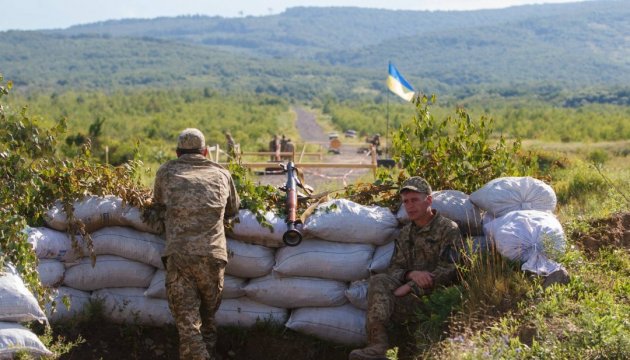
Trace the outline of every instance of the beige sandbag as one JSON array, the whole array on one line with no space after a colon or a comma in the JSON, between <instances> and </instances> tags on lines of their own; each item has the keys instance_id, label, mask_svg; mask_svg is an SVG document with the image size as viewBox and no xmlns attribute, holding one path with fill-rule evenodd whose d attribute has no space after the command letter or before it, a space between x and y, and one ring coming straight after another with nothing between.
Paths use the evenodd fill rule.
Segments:
<instances>
[{"instance_id":1,"label":"beige sandbag","mask_svg":"<svg viewBox=\"0 0 630 360\"><path fill-rule=\"evenodd\" d=\"M21 354L25 353L34 358L38 358L44 356L53 356L52 352L48 350L35 334L20 324L9 322L0 322L0 359L14 359L19 353Z\"/></svg>"},{"instance_id":2,"label":"beige sandbag","mask_svg":"<svg viewBox=\"0 0 630 360\"><path fill-rule=\"evenodd\" d=\"M238 219L234 224L229 234L232 238L246 242L269 247L281 247L285 245L282 239L282 237L287 228L285 220L281 218L272 212L268 212L263 215L266 221L271 227L271 229L260 224L255 215L250 210L239 210Z\"/></svg>"},{"instance_id":3,"label":"beige sandbag","mask_svg":"<svg viewBox=\"0 0 630 360\"><path fill-rule=\"evenodd\" d=\"M374 250L374 246L369 244L342 243L312 239L307 239L298 246L279 248L276 254L276 264L272 270L282 276L292 276L297 277L301 276L322 278L345 281L351 281L366 278L369 274L368 269Z\"/></svg>"},{"instance_id":4,"label":"beige sandbag","mask_svg":"<svg viewBox=\"0 0 630 360\"><path fill-rule=\"evenodd\" d=\"M26 287L22 279L14 267L10 264L6 264L2 273L0 273L0 321L15 322L42 321L46 321L46 317L32 293Z\"/></svg>"},{"instance_id":5,"label":"beige sandbag","mask_svg":"<svg viewBox=\"0 0 630 360\"><path fill-rule=\"evenodd\" d=\"M310 335L325 340L346 345L360 346L366 343L367 338L365 326L366 326L366 312L349 304L337 307L301 308L293 310L289 319L286 324L287 327L295 331Z\"/></svg>"},{"instance_id":6,"label":"beige sandbag","mask_svg":"<svg viewBox=\"0 0 630 360\"><path fill-rule=\"evenodd\" d=\"M376 245L383 245L398 226L398 221L389 209L376 206L364 206L345 199L336 199L324 203L318 206L313 214L306 219L303 230L309 236L336 242L351 243L364 243Z\"/></svg>"},{"instance_id":7,"label":"beige sandbag","mask_svg":"<svg viewBox=\"0 0 630 360\"><path fill-rule=\"evenodd\" d=\"M37 271L39 275L42 286L49 287L55 287L60 285L63 281L64 274L65 270L64 264L58 260L52 259L40 259L37 267Z\"/></svg>"},{"instance_id":8,"label":"beige sandbag","mask_svg":"<svg viewBox=\"0 0 630 360\"><path fill-rule=\"evenodd\" d=\"M86 231L91 232L107 226L128 226L133 227L140 231L147 232L158 233L158 227L147 224L143 221L139 209L123 203L122 199L113 195L109 195L102 197L92 195L86 197L80 201L74 202L74 215L77 220L81 220L85 225ZM48 226L54 229L62 231L67 229L68 225L68 219L61 202L57 201L52 208L47 211L45 215L45 220Z\"/></svg>"},{"instance_id":9,"label":"beige sandbag","mask_svg":"<svg viewBox=\"0 0 630 360\"><path fill-rule=\"evenodd\" d=\"M151 233L139 231L129 227L122 227L117 226L102 228L91 234L94 248L94 253L98 255L117 255L132 260L151 265L158 268L164 268L161 258L165 245L165 240L157 235Z\"/></svg>"},{"instance_id":10,"label":"beige sandbag","mask_svg":"<svg viewBox=\"0 0 630 360\"><path fill-rule=\"evenodd\" d=\"M26 231L28 237L27 240L33 247L36 254L39 259L56 259L62 261L70 261L75 259L78 257L73 249L71 240L68 234L64 230L63 232L45 227L29 227ZM81 236L75 236L76 241L80 243Z\"/></svg>"},{"instance_id":11,"label":"beige sandbag","mask_svg":"<svg viewBox=\"0 0 630 360\"><path fill-rule=\"evenodd\" d=\"M93 268L89 257L80 259L78 263L66 269L63 285L81 290L88 291L104 288L119 287L140 287L145 288L149 286L156 269L152 266L135 261L112 255L97 256L95 265Z\"/></svg>"},{"instance_id":12,"label":"beige sandbag","mask_svg":"<svg viewBox=\"0 0 630 360\"><path fill-rule=\"evenodd\" d=\"M284 324L288 317L288 310L270 306L256 302L246 297L241 297L236 299L227 299L222 301L218 310L215 316L216 321L219 326L228 326L249 327L253 326L258 322L270 322L276 324Z\"/></svg>"},{"instance_id":13,"label":"beige sandbag","mask_svg":"<svg viewBox=\"0 0 630 360\"><path fill-rule=\"evenodd\" d=\"M503 177L492 180L470 195L470 200L480 208L495 217L500 217L511 211L522 210L535 210L549 212L553 212L557 203L556 195L552 187L540 180L530 177Z\"/></svg>"},{"instance_id":14,"label":"beige sandbag","mask_svg":"<svg viewBox=\"0 0 630 360\"><path fill-rule=\"evenodd\" d=\"M45 311L50 323L57 323L74 319L83 315L86 308L90 301L91 295L89 292L62 286L54 290L51 302L47 303L45 307Z\"/></svg>"},{"instance_id":15,"label":"beige sandbag","mask_svg":"<svg viewBox=\"0 0 630 360\"><path fill-rule=\"evenodd\" d=\"M336 306L342 305L347 302L344 293L347 287L346 283L340 281L308 277L281 277L272 274L259 278L251 279L244 289L247 297L261 303L275 307L286 308Z\"/></svg>"},{"instance_id":16,"label":"beige sandbag","mask_svg":"<svg viewBox=\"0 0 630 360\"><path fill-rule=\"evenodd\" d=\"M117 324L131 324L157 326L175 323L166 300L146 297L143 288L127 287L129 288L106 288L94 291L92 294L92 301L100 301L103 305L103 315L107 321Z\"/></svg>"},{"instance_id":17,"label":"beige sandbag","mask_svg":"<svg viewBox=\"0 0 630 360\"><path fill-rule=\"evenodd\" d=\"M274 249L258 245L248 244L241 241L227 238L228 262L224 273L234 276L244 278L254 278L263 276L271 272L274 262Z\"/></svg>"},{"instance_id":18,"label":"beige sandbag","mask_svg":"<svg viewBox=\"0 0 630 360\"><path fill-rule=\"evenodd\" d=\"M352 282L348 288L345 292L345 294L351 304L356 307L363 310L367 310L368 307L367 302L367 296L369 284L369 279L365 279L361 280Z\"/></svg>"}]
</instances>

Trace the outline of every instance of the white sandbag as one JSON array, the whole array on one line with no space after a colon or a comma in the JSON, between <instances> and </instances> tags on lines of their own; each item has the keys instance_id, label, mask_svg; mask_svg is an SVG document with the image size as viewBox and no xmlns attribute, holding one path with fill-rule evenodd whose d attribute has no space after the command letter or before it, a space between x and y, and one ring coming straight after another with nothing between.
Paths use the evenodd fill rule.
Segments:
<instances>
[{"instance_id":1,"label":"white sandbag","mask_svg":"<svg viewBox=\"0 0 630 360\"><path fill-rule=\"evenodd\" d=\"M555 209L557 201L555 192L551 187L540 180L530 177L503 177L492 180L470 195L470 200L480 208L495 217L499 217L504 215L511 211L522 210L535 210L551 212Z\"/></svg>"},{"instance_id":2,"label":"white sandbag","mask_svg":"<svg viewBox=\"0 0 630 360\"><path fill-rule=\"evenodd\" d=\"M270 247L281 247L285 245L282 239L282 237L287 228L286 221L272 212L268 212L263 215L265 219L271 227L271 229L260 224L254 214L248 210L240 210L238 216L238 221L235 222L229 235L235 239L255 244Z\"/></svg>"},{"instance_id":3,"label":"white sandbag","mask_svg":"<svg viewBox=\"0 0 630 360\"><path fill-rule=\"evenodd\" d=\"M352 305L358 308L363 310L367 310L368 306L367 296L369 284L369 279L365 279L361 280L352 282L348 288L345 292L346 297Z\"/></svg>"},{"instance_id":4,"label":"white sandbag","mask_svg":"<svg viewBox=\"0 0 630 360\"><path fill-rule=\"evenodd\" d=\"M389 243L376 247L373 257L370 263L368 268L371 273L381 273L386 271L390 264L395 248L395 241L390 241Z\"/></svg>"},{"instance_id":5,"label":"white sandbag","mask_svg":"<svg viewBox=\"0 0 630 360\"><path fill-rule=\"evenodd\" d=\"M243 278L254 278L263 276L271 272L274 262L274 249L258 245L244 243L238 240L227 238L228 263L224 273Z\"/></svg>"},{"instance_id":6,"label":"white sandbag","mask_svg":"<svg viewBox=\"0 0 630 360\"><path fill-rule=\"evenodd\" d=\"M241 297L236 299L227 299L222 301L218 310L215 316L216 321L219 326L226 326L249 327L254 326L258 321L263 322L270 322L276 324L281 324L285 323L288 317L288 310L270 306L256 302L246 297Z\"/></svg>"},{"instance_id":7,"label":"white sandbag","mask_svg":"<svg viewBox=\"0 0 630 360\"><path fill-rule=\"evenodd\" d=\"M38 358L44 356L51 356L54 354L47 349L37 336L28 329L19 324L10 322L0 322L0 359L14 359L19 353L21 354L25 353L34 358Z\"/></svg>"},{"instance_id":8,"label":"white sandbag","mask_svg":"<svg viewBox=\"0 0 630 360\"><path fill-rule=\"evenodd\" d=\"M50 323L55 323L75 319L83 314L90 301L91 295L89 292L62 286L54 290L52 301L46 304L45 311Z\"/></svg>"},{"instance_id":9,"label":"white sandbag","mask_svg":"<svg viewBox=\"0 0 630 360\"><path fill-rule=\"evenodd\" d=\"M64 275L65 269L64 264L58 260L52 259L40 259L37 267L37 271L39 275L42 286L49 287L55 287L62 283Z\"/></svg>"},{"instance_id":10,"label":"white sandbag","mask_svg":"<svg viewBox=\"0 0 630 360\"><path fill-rule=\"evenodd\" d=\"M295 331L310 335L329 341L346 345L362 345L366 343L367 339L365 325L366 327L366 312L348 304L339 307L309 308L302 308L293 310L289 319L286 324L287 327Z\"/></svg>"},{"instance_id":11,"label":"white sandbag","mask_svg":"<svg viewBox=\"0 0 630 360\"><path fill-rule=\"evenodd\" d=\"M115 226L102 228L91 234L95 255L116 255L147 264L163 269L164 267L161 259L161 255L165 246L165 240L157 235L146 232L141 232L132 228Z\"/></svg>"},{"instance_id":12,"label":"white sandbag","mask_svg":"<svg viewBox=\"0 0 630 360\"><path fill-rule=\"evenodd\" d=\"M46 321L46 317L32 293L26 287L22 279L14 267L10 264L6 264L2 273L0 273L0 321L15 322L42 321Z\"/></svg>"},{"instance_id":13,"label":"white sandbag","mask_svg":"<svg viewBox=\"0 0 630 360\"><path fill-rule=\"evenodd\" d=\"M453 190L441 190L432 193L432 208L437 210L441 215L454 221L458 226L463 234L478 235L482 233L482 215L480 209L474 204L470 200L469 196L461 191ZM408 223L409 219L405 208L401 205L396 215L397 220L404 224Z\"/></svg>"},{"instance_id":14,"label":"white sandbag","mask_svg":"<svg viewBox=\"0 0 630 360\"><path fill-rule=\"evenodd\" d=\"M344 293L347 287L346 283L339 281L316 278L300 277L279 277L272 274L260 278L252 279L244 288L247 297L258 302L275 307L286 308L309 307L339 306L347 302Z\"/></svg>"},{"instance_id":15,"label":"white sandbag","mask_svg":"<svg viewBox=\"0 0 630 360\"><path fill-rule=\"evenodd\" d=\"M554 215L547 212L532 210L520 210L511 212L485 225L484 229L487 236L493 240L499 253L512 260L517 260L523 262L521 270L533 272L539 275L547 275L559 269L561 265L551 259L555 258L560 254L564 253L566 245L565 236L561 225Z\"/></svg>"},{"instance_id":16,"label":"white sandbag","mask_svg":"<svg viewBox=\"0 0 630 360\"><path fill-rule=\"evenodd\" d=\"M396 218L389 209L382 207L361 205L345 199L336 199L319 205L313 214L306 219L303 230L305 234L330 241L349 243L365 243L379 245L385 244L398 225Z\"/></svg>"},{"instance_id":17,"label":"white sandbag","mask_svg":"<svg viewBox=\"0 0 630 360\"><path fill-rule=\"evenodd\" d=\"M55 230L45 227L37 227L31 228L29 227L26 231L28 237L27 240L33 247L37 257L41 259L56 259L62 261L68 261L76 259L77 255L73 249L71 239L67 233ZM80 242L81 236L75 236L76 242Z\"/></svg>"},{"instance_id":18,"label":"white sandbag","mask_svg":"<svg viewBox=\"0 0 630 360\"><path fill-rule=\"evenodd\" d=\"M97 256L95 265L93 268L89 257L80 259L78 263L66 269L63 284L73 288L88 291L104 288L117 287L141 287L145 288L149 286L153 277L155 271L154 267L149 265L113 255L103 255Z\"/></svg>"},{"instance_id":19,"label":"white sandbag","mask_svg":"<svg viewBox=\"0 0 630 360\"><path fill-rule=\"evenodd\" d=\"M236 298L246 295L243 289L246 279L236 277L229 275L224 275L224 288L222 294L222 299ZM165 270L158 269L155 273L147 290L144 292L145 296L163 299L167 299L167 296L165 286L165 278L166 274Z\"/></svg>"},{"instance_id":20,"label":"white sandbag","mask_svg":"<svg viewBox=\"0 0 630 360\"><path fill-rule=\"evenodd\" d=\"M122 199L116 196L110 195L102 197L92 195L74 203L74 217L84 223L86 231L92 232L101 228L111 226L128 226L133 227L140 231L156 233L159 232L157 226L152 226L143 222L139 209L123 203ZM57 201L52 208L47 211L45 215L45 220L48 226L57 230L66 230L68 226L68 219L61 202Z\"/></svg>"},{"instance_id":21,"label":"white sandbag","mask_svg":"<svg viewBox=\"0 0 630 360\"><path fill-rule=\"evenodd\" d=\"M351 281L366 278L369 274L368 269L374 250L374 246L369 244L358 244L333 242L314 239L307 239L298 246L280 248L276 253L276 264L272 270L282 276L297 276L314 277L346 281Z\"/></svg>"},{"instance_id":22,"label":"white sandbag","mask_svg":"<svg viewBox=\"0 0 630 360\"><path fill-rule=\"evenodd\" d=\"M100 301L103 305L103 314L106 320L116 324L131 324L155 326L161 326L174 323L174 320L169 309L167 300L151 298L144 296L144 288L138 288L130 287L128 288L108 288L97 290L92 293L92 301Z\"/></svg>"}]
</instances>

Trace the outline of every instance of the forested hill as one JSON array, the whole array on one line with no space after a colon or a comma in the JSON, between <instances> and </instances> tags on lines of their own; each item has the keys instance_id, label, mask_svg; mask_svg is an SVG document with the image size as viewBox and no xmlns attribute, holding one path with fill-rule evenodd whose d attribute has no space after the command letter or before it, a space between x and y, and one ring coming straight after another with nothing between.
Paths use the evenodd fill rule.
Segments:
<instances>
[{"instance_id":1,"label":"forested hill","mask_svg":"<svg viewBox=\"0 0 630 360\"><path fill-rule=\"evenodd\" d=\"M292 8L278 15L232 18L198 16L110 21L39 32L0 32L0 73L20 84L36 87L78 86L101 87L147 85L151 86L180 84L252 90L296 97L381 93L388 60L392 60L411 83L426 91L444 91L474 87L557 87L577 89L588 87L625 86L630 83L630 5L627 0L600 0L562 4L530 5L497 10L469 11L396 11L339 7L317 8L304 7Z\"/></svg>"}]
</instances>

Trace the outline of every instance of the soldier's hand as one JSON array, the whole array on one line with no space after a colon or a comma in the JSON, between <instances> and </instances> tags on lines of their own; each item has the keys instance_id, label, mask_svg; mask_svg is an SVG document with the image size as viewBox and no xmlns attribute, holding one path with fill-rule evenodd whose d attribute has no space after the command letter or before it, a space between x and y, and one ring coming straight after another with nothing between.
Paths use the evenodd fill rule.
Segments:
<instances>
[{"instance_id":1,"label":"soldier's hand","mask_svg":"<svg viewBox=\"0 0 630 360\"><path fill-rule=\"evenodd\" d=\"M422 288L431 288L433 285L433 276L431 273L424 271L412 271L407 274L407 278L414 281L419 286Z\"/></svg>"},{"instance_id":2,"label":"soldier's hand","mask_svg":"<svg viewBox=\"0 0 630 360\"><path fill-rule=\"evenodd\" d=\"M406 295L411 292L411 288L408 284L404 284L396 289L393 294L398 297L401 297Z\"/></svg>"}]
</instances>

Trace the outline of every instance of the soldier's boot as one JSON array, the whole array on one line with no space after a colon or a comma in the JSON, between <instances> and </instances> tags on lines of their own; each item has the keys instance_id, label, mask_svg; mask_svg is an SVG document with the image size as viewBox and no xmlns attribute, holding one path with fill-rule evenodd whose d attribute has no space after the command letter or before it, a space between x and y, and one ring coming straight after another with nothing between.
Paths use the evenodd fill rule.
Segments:
<instances>
[{"instance_id":1,"label":"soldier's boot","mask_svg":"<svg viewBox=\"0 0 630 360\"><path fill-rule=\"evenodd\" d=\"M349 360L387 360L386 354L388 346L388 339L386 329L383 324L373 324L368 327L368 347L353 350L349 355Z\"/></svg>"}]
</instances>

